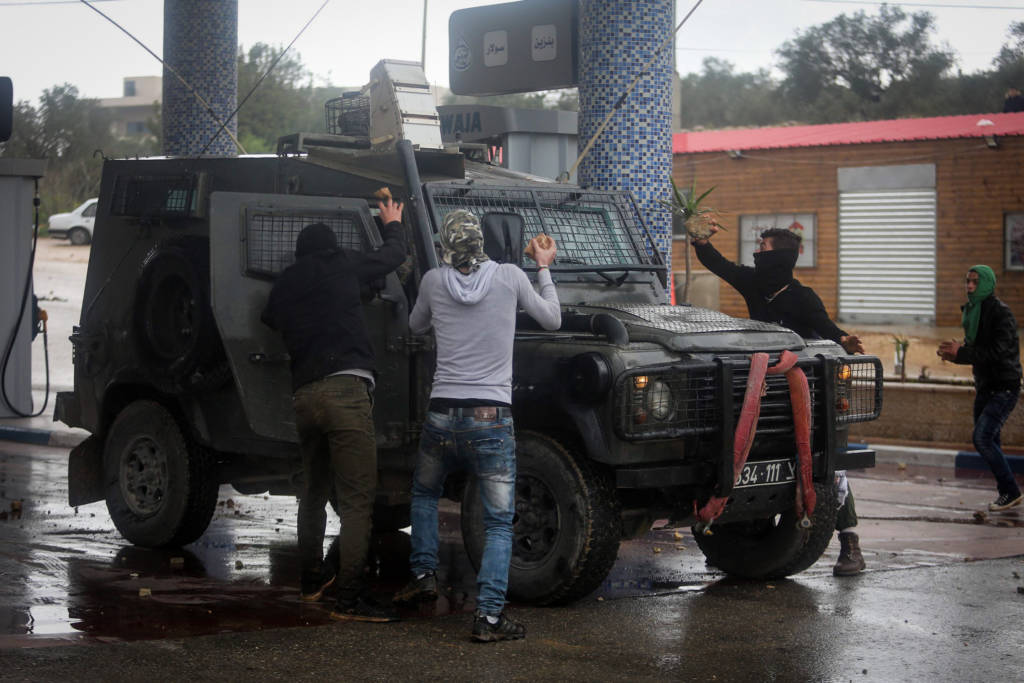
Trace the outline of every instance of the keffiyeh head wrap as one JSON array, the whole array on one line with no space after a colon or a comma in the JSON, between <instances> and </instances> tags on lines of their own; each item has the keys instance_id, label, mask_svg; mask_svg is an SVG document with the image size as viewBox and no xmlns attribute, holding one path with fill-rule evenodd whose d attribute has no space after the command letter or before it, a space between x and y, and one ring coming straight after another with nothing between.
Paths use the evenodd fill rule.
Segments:
<instances>
[{"instance_id":1,"label":"keffiyeh head wrap","mask_svg":"<svg viewBox=\"0 0 1024 683\"><path fill-rule=\"evenodd\" d=\"M469 267L471 271L476 271L482 263L490 260L483 249L484 243L483 235L479 221L475 215L465 210L456 210L446 215L439 234L442 251L442 262L455 268Z\"/></svg>"}]
</instances>

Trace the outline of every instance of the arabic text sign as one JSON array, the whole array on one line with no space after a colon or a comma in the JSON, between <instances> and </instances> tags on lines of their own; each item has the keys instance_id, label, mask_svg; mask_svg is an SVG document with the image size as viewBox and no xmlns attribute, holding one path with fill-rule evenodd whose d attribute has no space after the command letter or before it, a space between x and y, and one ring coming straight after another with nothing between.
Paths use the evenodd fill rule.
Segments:
<instances>
[{"instance_id":1,"label":"arabic text sign","mask_svg":"<svg viewBox=\"0 0 1024 683\"><path fill-rule=\"evenodd\" d=\"M577 38L577 0L520 0L520 1L460 10L452 13L449 22L449 69L450 87L456 95L487 95L536 91L575 86L577 82L576 54Z\"/></svg>"}]
</instances>

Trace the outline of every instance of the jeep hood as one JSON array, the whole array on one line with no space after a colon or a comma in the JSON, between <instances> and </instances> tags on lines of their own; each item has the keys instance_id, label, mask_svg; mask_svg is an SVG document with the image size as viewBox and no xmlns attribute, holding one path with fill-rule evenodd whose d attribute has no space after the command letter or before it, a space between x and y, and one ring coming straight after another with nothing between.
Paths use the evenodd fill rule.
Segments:
<instances>
[{"instance_id":1,"label":"jeep hood","mask_svg":"<svg viewBox=\"0 0 1024 683\"><path fill-rule=\"evenodd\" d=\"M732 317L713 310L687 305L612 304L574 308L577 314L592 315L603 313L613 315L623 323L631 341L655 342L673 351L690 353L713 352L801 350L806 346L805 341L793 331L774 324Z\"/></svg>"}]
</instances>

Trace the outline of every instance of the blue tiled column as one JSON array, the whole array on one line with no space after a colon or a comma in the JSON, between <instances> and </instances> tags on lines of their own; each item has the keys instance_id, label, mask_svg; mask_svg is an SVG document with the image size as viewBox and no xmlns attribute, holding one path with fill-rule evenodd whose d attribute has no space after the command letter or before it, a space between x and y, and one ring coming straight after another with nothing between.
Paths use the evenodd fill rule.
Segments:
<instances>
[{"instance_id":1,"label":"blue tiled column","mask_svg":"<svg viewBox=\"0 0 1024 683\"><path fill-rule=\"evenodd\" d=\"M218 134L222 122L234 111L237 100L237 0L164 0L164 58L206 101L216 114L216 119L178 78L165 67L163 75L163 100L162 109L164 154L171 156L187 156L200 154L206 147L206 155L233 155L238 153L230 135L223 131ZM237 128L233 119L226 128L234 135ZM216 139L207 146L216 134Z\"/></svg>"},{"instance_id":2,"label":"blue tiled column","mask_svg":"<svg viewBox=\"0 0 1024 683\"><path fill-rule=\"evenodd\" d=\"M672 44L670 43L616 113L581 165L578 173L580 184L600 189L624 189L632 192L639 203L645 222L665 260L670 266L671 250L671 222L669 213L654 198L667 198L672 163L671 136ZM673 30L674 4L672 0L580 0L579 105L579 144L581 151L618 99Z\"/></svg>"}]
</instances>

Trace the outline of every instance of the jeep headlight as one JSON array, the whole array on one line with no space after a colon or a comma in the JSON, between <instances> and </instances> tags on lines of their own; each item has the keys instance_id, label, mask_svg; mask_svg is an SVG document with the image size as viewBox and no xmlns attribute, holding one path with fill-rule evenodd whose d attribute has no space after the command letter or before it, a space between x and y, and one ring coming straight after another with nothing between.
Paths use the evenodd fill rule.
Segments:
<instances>
[{"instance_id":1,"label":"jeep headlight","mask_svg":"<svg viewBox=\"0 0 1024 683\"><path fill-rule=\"evenodd\" d=\"M660 421L664 421L670 418L673 413L673 396L668 384L660 380L652 380L647 386L645 390L645 407L648 413L655 419Z\"/></svg>"}]
</instances>

